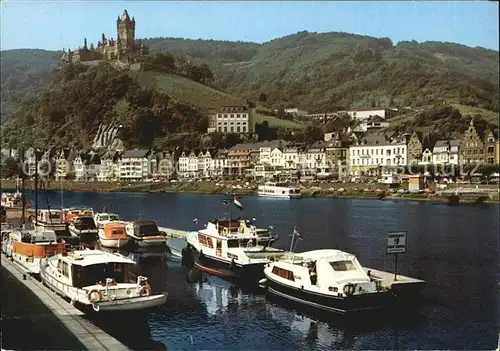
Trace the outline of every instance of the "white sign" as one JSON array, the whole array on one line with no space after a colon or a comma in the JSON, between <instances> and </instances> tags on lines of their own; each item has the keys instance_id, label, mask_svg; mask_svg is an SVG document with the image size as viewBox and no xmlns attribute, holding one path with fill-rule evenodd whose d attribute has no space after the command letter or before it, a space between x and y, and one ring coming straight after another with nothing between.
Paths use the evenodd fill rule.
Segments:
<instances>
[{"instance_id":1,"label":"white sign","mask_svg":"<svg viewBox=\"0 0 500 351\"><path fill-rule=\"evenodd\" d=\"M388 232L388 237L387 254L405 253L406 251L406 232Z\"/></svg>"}]
</instances>

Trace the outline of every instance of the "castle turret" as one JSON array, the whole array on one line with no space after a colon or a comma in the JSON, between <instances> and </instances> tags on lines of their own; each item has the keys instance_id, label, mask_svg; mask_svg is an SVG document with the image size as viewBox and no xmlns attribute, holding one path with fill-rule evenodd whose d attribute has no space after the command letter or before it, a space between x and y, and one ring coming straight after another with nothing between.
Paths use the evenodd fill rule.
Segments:
<instances>
[{"instance_id":1,"label":"castle turret","mask_svg":"<svg viewBox=\"0 0 500 351\"><path fill-rule=\"evenodd\" d=\"M135 52L135 19L131 21L128 13L125 9L122 15L117 22L117 39L118 37L117 43L119 47L121 52L125 53L126 52Z\"/></svg>"}]
</instances>

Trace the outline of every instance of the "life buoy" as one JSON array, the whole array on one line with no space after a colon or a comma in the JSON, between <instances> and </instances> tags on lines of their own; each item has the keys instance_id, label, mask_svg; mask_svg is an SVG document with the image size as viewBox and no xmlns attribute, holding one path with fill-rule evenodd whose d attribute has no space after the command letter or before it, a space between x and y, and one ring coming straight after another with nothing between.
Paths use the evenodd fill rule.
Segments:
<instances>
[{"instance_id":1,"label":"life buoy","mask_svg":"<svg viewBox=\"0 0 500 351\"><path fill-rule=\"evenodd\" d=\"M149 296L151 293L151 288L147 285L140 287L139 294L142 298L143 297Z\"/></svg>"},{"instance_id":2,"label":"life buoy","mask_svg":"<svg viewBox=\"0 0 500 351\"><path fill-rule=\"evenodd\" d=\"M94 311L99 312L100 308L100 307L97 302L93 302L92 305L92 309L93 307Z\"/></svg>"},{"instance_id":3,"label":"life buoy","mask_svg":"<svg viewBox=\"0 0 500 351\"><path fill-rule=\"evenodd\" d=\"M228 234L229 233L228 228L226 228L224 227L222 232L224 233L222 234Z\"/></svg>"},{"instance_id":4,"label":"life buoy","mask_svg":"<svg viewBox=\"0 0 500 351\"><path fill-rule=\"evenodd\" d=\"M87 297L89 301L94 303L100 301L102 298L102 294L99 290L93 289L95 290L92 290L88 293Z\"/></svg>"},{"instance_id":5,"label":"life buoy","mask_svg":"<svg viewBox=\"0 0 500 351\"><path fill-rule=\"evenodd\" d=\"M351 284L347 284L343 287L343 291L345 295L350 296L354 294L355 290L355 285Z\"/></svg>"}]
</instances>

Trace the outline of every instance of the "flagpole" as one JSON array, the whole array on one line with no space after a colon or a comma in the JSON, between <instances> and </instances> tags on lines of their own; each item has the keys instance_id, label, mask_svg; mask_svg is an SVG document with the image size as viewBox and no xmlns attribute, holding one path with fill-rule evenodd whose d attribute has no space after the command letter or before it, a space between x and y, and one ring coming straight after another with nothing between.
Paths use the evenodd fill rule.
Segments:
<instances>
[{"instance_id":1,"label":"flagpole","mask_svg":"<svg viewBox=\"0 0 500 351\"><path fill-rule=\"evenodd\" d=\"M293 230L291 242L290 247L290 252L293 253L292 249L293 247L294 240L295 234L295 228L294 226Z\"/></svg>"}]
</instances>

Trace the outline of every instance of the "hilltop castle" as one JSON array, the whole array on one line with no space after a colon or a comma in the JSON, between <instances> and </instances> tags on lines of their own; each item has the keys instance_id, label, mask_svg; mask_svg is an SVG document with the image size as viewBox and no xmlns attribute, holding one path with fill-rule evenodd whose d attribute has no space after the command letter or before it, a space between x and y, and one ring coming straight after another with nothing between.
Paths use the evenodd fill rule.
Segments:
<instances>
[{"instance_id":1,"label":"hilltop castle","mask_svg":"<svg viewBox=\"0 0 500 351\"><path fill-rule=\"evenodd\" d=\"M96 49L93 44L87 45L87 40L85 37L83 46L74 51L68 50L67 52L63 50L63 55L61 59L61 64L77 62L86 63L96 62L104 60L118 63L127 64L134 62L137 57L148 54L148 49L143 43L135 40L135 18L130 19L128 12L124 10L123 14L117 18L117 39L107 38L103 32L100 42L99 40Z\"/></svg>"}]
</instances>

